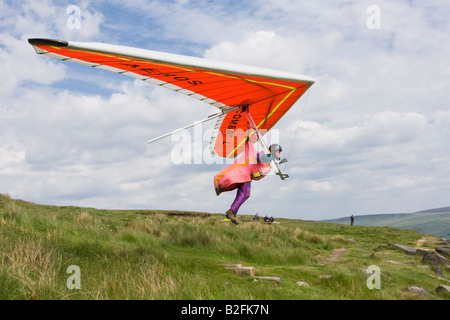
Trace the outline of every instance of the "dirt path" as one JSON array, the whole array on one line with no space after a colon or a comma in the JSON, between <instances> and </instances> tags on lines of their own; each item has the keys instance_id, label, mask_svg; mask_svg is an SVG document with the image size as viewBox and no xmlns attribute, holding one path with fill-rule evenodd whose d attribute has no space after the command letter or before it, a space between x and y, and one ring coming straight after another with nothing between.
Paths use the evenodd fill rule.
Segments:
<instances>
[{"instance_id":1,"label":"dirt path","mask_svg":"<svg viewBox=\"0 0 450 320\"><path fill-rule=\"evenodd\" d=\"M332 263L338 260L342 255L346 253L347 249L345 248L336 248L338 249L334 249L332 254L330 256L324 257L323 256L319 257L319 261L322 263L327 264Z\"/></svg>"},{"instance_id":2,"label":"dirt path","mask_svg":"<svg viewBox=\"0 0 450 320\"><path fill-rule=\"evenodd\" d=\"M425 244L430 241L430 237L424 236L426 237L420 238L422 239L417 240L416 245L416 247L421 247Z\"/></svg>"}]
</instances>

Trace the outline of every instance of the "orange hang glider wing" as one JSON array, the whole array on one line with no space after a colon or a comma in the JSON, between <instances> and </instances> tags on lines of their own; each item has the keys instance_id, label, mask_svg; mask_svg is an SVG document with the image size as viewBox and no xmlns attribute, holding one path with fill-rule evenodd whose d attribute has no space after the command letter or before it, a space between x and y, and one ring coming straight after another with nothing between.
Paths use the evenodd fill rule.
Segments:
<instances>
[{"instance_id":1,"label":"orange hang glider wing","mask_svg":"<svg viewBox=\"0 0 450 320\"><path fill-rule=\"evenodd\" d=\"M224 157L234 157L242 151L244 147L243 141L247 135L247 121L241 110L235 108L248 105L248 109L258 128L264 133L271 129L277 122L307 90L315 81L310 77L272 70L173 54L108 44L84 42L74 42L46 39L28 39L29 43L34 47L36 53L53 57L66 61L77 62L91 67L103 69L133 77L193 97L218 108L223 112L216 124L210 146L217 155Z\"/></svg>"}]
</instances>

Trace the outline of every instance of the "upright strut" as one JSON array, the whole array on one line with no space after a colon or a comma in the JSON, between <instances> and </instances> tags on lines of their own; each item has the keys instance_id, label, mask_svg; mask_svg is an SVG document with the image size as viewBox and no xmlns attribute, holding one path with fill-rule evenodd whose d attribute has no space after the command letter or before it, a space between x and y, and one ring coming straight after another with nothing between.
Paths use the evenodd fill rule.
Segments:
<instances>
[{"instance_id":1,"label":"upright strut","mask_svg":"<svg viewBox=\"0 0 450 320\"><path fill-rule=\"evenodd\" d=\"M259 141L265 150L266 153L270 152L258 129L253 119L248 111L248 106L243 106L242 111L245 115L250 126L254 132L258 141ZM275 169L275 173L280 176L281 179L284 180L290 176L282 173L276 160L272 160L271 162L273 166Z\"/></svg>"}]
</instances>

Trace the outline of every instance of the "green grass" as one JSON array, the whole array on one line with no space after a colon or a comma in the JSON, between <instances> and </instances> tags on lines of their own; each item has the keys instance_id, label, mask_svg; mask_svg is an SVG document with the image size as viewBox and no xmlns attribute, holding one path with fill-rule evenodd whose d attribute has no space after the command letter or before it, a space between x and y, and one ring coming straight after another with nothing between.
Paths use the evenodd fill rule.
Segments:
<instances>
[{"instance_id":1,"label":"green grass","mask_svg":"<svg viewBox=\"0 0 450 320\"><path fill-rule=\"evenodd\" d=\"M406 291L408 285L421 286L434 295L431 299L449 299L447 295L435 293L434 289L440 284L449 285L448 269L442 268L443 279L438 279L431 267L421 263L419 257L406 255L387 246L389 242L413 245L425 235L415 231L381 227L350 226L331 223L278 219L281 224L269 224L251 221L251 216L241 216L239 227L223 220L223 214L197 214L193 216L169 216L164 211L100 210L89 208L47 206L12 199L6 195L0 195L0 299L215 299L219 300L302 299L426 299ZM281 277L281 283L237 275L222 265L232 263L255 267L256 275ZM369 290L366 285L367 275L360 270L374 264L381 268L381 289ZM69 289L67 268L73 264L80 268L81 289ZM332 255L335 248L346 248L346 253L334 262L327 262L326 258ZM311 287L299 287L296 281L307 281ZM426 245L432 246L437 237L429 237Z\"/></svg>"}]
</instances>

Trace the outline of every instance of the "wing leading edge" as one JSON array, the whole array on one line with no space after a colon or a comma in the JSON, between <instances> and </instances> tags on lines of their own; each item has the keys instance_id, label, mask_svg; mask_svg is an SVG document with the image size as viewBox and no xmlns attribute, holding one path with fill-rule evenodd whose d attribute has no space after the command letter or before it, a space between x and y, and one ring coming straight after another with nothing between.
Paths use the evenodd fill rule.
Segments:
<instances>
[{"instance_id":1,"label":"wing leading edge","mask_svg":"<svg viewBox=\"0 0 450 320\"><path fill-rule=\"evenodd\" d=\"M28 39L29 43L34 47L36 53L64 60L83 64L91 67L103 69L133 77L195 98L220 109L225 114L217 120L210 145L211 149L218 155L224 157L234 157L242 151L244 147L243 141L247 135L247 121L241 109L229 112L237 106L249 105L249 111L258 127L263 133L271 129L277 122L308 89L315 82L313 78L290 73L255 67L221 62L198 58L129 47L99 43L81 42L72 42L48 39Z\"/></svg>"}]
</instances>

